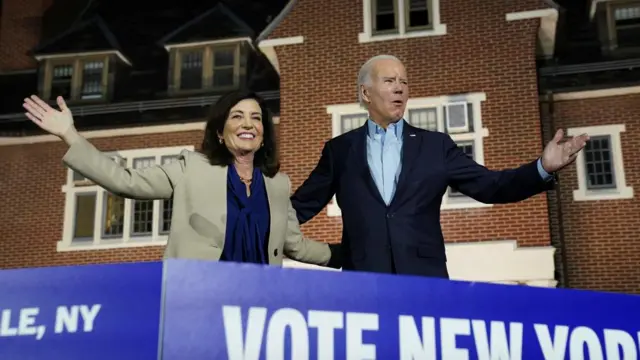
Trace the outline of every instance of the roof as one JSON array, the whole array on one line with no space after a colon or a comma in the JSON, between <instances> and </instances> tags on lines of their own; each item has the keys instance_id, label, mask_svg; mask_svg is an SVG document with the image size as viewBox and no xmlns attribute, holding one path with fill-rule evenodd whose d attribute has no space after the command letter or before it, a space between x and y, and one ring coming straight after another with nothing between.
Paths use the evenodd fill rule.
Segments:
<instances>
[{"instance_id":1,"label":"roof","mask_svg":"<svg viewBox=\"0 0 640 360\"><path fill-rule=\"evenodd\" d=\"M576 91L576 89L590 90L615 86L622 86L640 83L640 53L633 53L610 55L602 51L602 44L599 39L596 19L591 18L589 13L591 5L589 1L565 0L555 0L561 8L557 34L558 40L554 60L542 66L539 71L541 79L541 91L549 90L560 91Z\"/></svg>"},{"instance_id":2,"label":"roof","mask_svg":"<svg viewBox=\"0 0 640 360\"><path fill-rule=\"evenodd\" d=\"M100 15L95 15L87 20L77 23L55 37L41 44L30 52L34 55L39 55L102 51L121 51L122 49L117 39L107 24Z\"/></svg>"},{"instance_id":3,"label":"roof","mask_svg":"<svg viewBox=\"0 0 640 360\"><path fill-rule=\"evenodd\" d=\"M125 61L115 66L115 86L112 102L125 104L151 102L161 102L167 98L169 57L165 45L236 38L247 38L251 40L246 45L249 52L245 85L255 91L272 93L279 90L279 75L265 56L253 46L258 36L285 7L287 0L214 0L205 2L198 0L183 0L176 2L158 2L147 0L57 0L44 14L41 43L30 52L35 56L41 56L74 53L118 51ZM13 89L9 101L4 101L0 107L0 127L10 122L14 125L19 118L26 123L21 106L22 99L38 91L38 71L0 76L0 86ZM217 93L206 93L195 96L215 96ZM184 102L189 100L175 99Z\"/></svg>"},{"instance_id":4,"label":"roof","mask_svg":"<svg viewBox=\"0 0 640 360\"><path fill-rule=\"evenodd\" d=\"M191 42L195 42L216 40L228 38L234 38L245 37L254 38L255 34L254 30L222 3L218 3L214 7L182 25L158 41L159 45L179 44ZM215 24L215 26L210 25Z\"/></svg>"}]
</instances>

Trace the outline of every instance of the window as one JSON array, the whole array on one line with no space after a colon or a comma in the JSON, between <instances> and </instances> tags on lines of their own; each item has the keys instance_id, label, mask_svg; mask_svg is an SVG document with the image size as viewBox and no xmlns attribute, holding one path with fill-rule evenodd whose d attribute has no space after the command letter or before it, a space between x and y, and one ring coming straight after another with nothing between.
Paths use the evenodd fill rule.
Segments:
<instances>
[{"instance_id":1,"label":"window","mask_svg":"<svg viewBox=\"0 0 640 360\"><path fill-rule=\"evenodd\" d=\"M606 3L606 22L608 30L610 43L612 48L617 48L640 47L640 1L620 0L622 1L611 1Z\"/></svg>"},{"instance_id":2,"label":"window","mask_svg":"<svg viewBox=\"0 0 640 360\"><path fill-rule=\"evenodd\" d=\"M612 156L611 139L610 135L596 136L588 141L585 148L585 164L587 185L587 189L591 190L598 189L615 188L614 172L614 168Z\"/></svg>"},{"instance_id":3,"label":"window","mask_svg":"<svg viewBox=\"0 0 640 360\"><path fill-rule=\"evenodd\" d=\"M598 126L568 129L568 136L574 136L584 133L589 134L590 138L584 150L579 153L576 162L576 166L578 181L578 189L573 191L574 201L599 200L626 199L633 198L633 188L627 186L625 178L622 149L620 133L625 132L625 125L605 125Z\"/></svg>"},{"instance_id":4,"label":"window","mask_svg":"<svg viewBox=\"0 0 640 360\"><path fill-rule=\"evenodd\" d=\"M409 99L405 115L406 121L417 127L433 131L447 132L466 154L480 164L484 164L483 140L488 134L487 129L482 127L481 114L481 104L486 98L485 93L473 93L459 95ZM363 125L368 118L367 111L358 104L328 105L327 111L332 117L332 135L335 137ZM443 199L442 209L469 208L491 206L476 201L467 197L453 189L449 189ZM327 212L329 216L341 216L340 210L334 199L328 206Z\"/></svg>"},{"instance_id":5,"label":"window","mask_svg":"<svg viewBox=\"0 0 640 360\"><path fill-rule=\"evenodd\" d=\"M246 74L247 58L247 51L244 43L225 43L204 46L190 47L180 47L172 49L174 60L172 91L197 92L205 90L227 90L237 88L243 81Z\"/></svg>"},{"instance_id":6,"label":"window","mask_svg":"<svg viewBox=\"0 0 640 360\"><path fill-rule=\"evenodd\" d=\"M417 37L441 35L446 35L446 25L440 23L440 13L439 6L440 0L363 0L363 10L364 32L359 35L359 42L384 41L412 37Z\"/></svg>"},{"instance_id":7,"label":"window","mask_svg":"<svg viewBox=\"0 0 640 360\"><path fill-rule=\"evenodd\" d=\"M53 100L58 96L61 96L67 100L74 101L82 100L80 101L102 100L106 98L108 85L108 56L99 56L95 57L87 57L68 59L48 59L44 64L44 75L43 98Z\"/></svg>"},{"instance_id":8,"label":"window","mask_svg":"<svg viewBox=\"0 0 640 360\"><path fill-rule=\"evenodd\" d=\"M68 168L67 184L62 188L66 198L63 238L58 245L58 251L106 249L111 248L146 246L165 246L171 225L172 207L172 199L160 200L141 200L125 199L113 194ZM188 147L164 148L123 151L110 154L114 160L127 167L142 168L159 164L166 164L177 160L180 152L184 149L194 150L192 146Z\"/></svg>"}]
</instances>

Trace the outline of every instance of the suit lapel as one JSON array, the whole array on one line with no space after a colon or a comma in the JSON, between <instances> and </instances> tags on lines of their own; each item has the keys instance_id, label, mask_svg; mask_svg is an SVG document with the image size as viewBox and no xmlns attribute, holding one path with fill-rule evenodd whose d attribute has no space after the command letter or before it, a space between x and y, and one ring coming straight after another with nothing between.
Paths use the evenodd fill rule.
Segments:
<instances>
[{"instance_id":1,"label":"suit lapel","mask_svg":"<svg viewBox=\"0 0 640 360\"><path fill-rule=\"evenodd\" d=\"M355 161L349 162L355 166L354 170L359 174L376 200L386 206L386 205L377 187L371 174L371 171L368 165L367 148L367 124L365 121L365 124L356 130L353 134L355 138L352 144L351 151L351 155Z\"/></svg>"},{"instance_id":2,"label":"suit lapel","mask_svg":"<svg viewBox=\"0 0 640 360\"><path fill-rule=\"evenodd\" d=\"M417 133L416 129L405 121L402 137L403 137L402 160L402 166L395 194L393 199L392 204L403 195L402 193L406 187L415 163L420 153L421 138Z\"/></svg>"}]
</instances>

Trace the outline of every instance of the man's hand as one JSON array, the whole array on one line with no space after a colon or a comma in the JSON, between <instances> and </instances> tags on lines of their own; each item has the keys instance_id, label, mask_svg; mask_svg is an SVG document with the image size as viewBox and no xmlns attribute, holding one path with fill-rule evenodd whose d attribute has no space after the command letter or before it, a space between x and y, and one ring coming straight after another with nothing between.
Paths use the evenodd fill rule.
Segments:
<instances>
[{"instance_id":1,"label":"man's hand","mask_svg":"<svg viewBox=\"0 0 640 360\"><path fill-rule=\"evenodd\" d=\"M546 172L551 173L558 171L575 161L578 154L585 146L590 137L586 134L582 134L567 141L561 142L564 136L564 132L560 129L556 133L553 139L546 145L541 158L542 166Z\"/></svg>"}]
</instances>

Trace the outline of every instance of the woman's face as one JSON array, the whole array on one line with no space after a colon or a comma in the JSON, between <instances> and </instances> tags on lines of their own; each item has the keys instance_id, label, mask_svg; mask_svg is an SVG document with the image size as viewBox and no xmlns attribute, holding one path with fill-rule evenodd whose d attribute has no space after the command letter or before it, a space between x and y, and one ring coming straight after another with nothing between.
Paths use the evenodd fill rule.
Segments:
<instances>
[{"instance_id":1,"label":"woman's face","mask_svg":"<svg viewBox=\"0 0 640 360\"><path fill-rule=\"evenodd\" d=\"M252 99L246 99L237 103L230 111L223 130L223 134L218 134L231 153L235 155L244 155L255 152L263 145L263 139L264 127L262 121L262 112L260 107L256 100Z\"/></svg>"}]
</instances>

